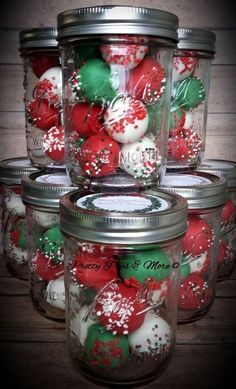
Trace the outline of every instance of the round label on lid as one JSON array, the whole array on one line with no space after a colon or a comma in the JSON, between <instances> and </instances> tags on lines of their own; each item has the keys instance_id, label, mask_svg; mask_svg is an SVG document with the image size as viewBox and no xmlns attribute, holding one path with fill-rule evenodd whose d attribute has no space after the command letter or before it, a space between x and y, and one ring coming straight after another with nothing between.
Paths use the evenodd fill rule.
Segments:
<instances>
[{"instance_id":1,"label":"round label on lid","mask_svg":"<svg viewBox=\"0 0 236 389\"><path fill-rule=\"evenodd\" d=\"M54 184L64 186L72 186L71 182L69 178L66 174L44 174L46 175L42 175L36 178L35 181L38 182L46 184Z\"/></svg>"},{"instance_id":2,"label":"round label on lid","mask_svg":"<svg viewBox=\"0 0 236 389\"><path fill-rule=\"evenodd\" d=\"M169 175L164 176L161 182L161 186L166 186L179 187L190 186L188 187L195 186L199 186L206 185L212 183L212 181L206 177L201 176L187 175L180 175L176 174L167 176Z\"/></svg>"},{"instance_id":3,"label":"round label on lid","mask_svg":"<svg viewBox=\"0 0 236 389\"><path fill-rule=\"evenodd\" d=\"M26 158L21 158L23 159L13 160L8 162L8 166L19 167L30 167L32 166L30 160Z\"/></svg>"},{"instance_id":4,"label":"round label on lid","mask_svg":"<svg viewBox=\"0 0 236 389\"><path fill-rule=\"evenodd\" d=\"M166 209L170 208L169 202L159 197L152 196L148 195L143 196L141 195L100 195L102 194L95 195L91 195L85 196L77 200L76 204L80 207L85 209L92 210L112 212L132 213L136 212L139 213L149 213L166 210Z\"/></svg>"}]
</instances>

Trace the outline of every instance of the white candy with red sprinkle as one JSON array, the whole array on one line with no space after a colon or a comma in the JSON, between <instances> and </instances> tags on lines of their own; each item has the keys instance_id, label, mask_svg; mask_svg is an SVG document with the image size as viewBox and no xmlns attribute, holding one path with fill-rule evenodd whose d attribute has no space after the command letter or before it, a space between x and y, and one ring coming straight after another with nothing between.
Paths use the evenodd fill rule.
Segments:
<instances>
[{"instance_id":1,"label":"white candy with red sprinkle","mask_svg":"<svg viewBox=\"0 0 236 389\"><path fill-rule=\"evenodd\" d=\"M64 128L61 126L54 126L47 132L45 134L43 138L43 150L48 157L55 161L63 161L64 159L64 143L65 145L64 136Z\"/></svg>"},{"instance_id":2,"label":"white candy with red sprinkle","mask_svg":"<svg viewBox=\"0 0 236 389\"><path fill-rule=\"evenodd\" d=\"M35 98L46 99L49 103L51 105L61 105L62 97L62 69L59 67L53 67L44 72L43 74L36 85L34 93L35 97Z\"/></svg>"},{"instance_id":3,"label":"white candy with red sprinkle","mask_svg":"<svg viewBox=\"0 0 236 389\"><path fill-rule=\"evenodd\" d=\"M120 168L124 170L129 174L137 178L148 178L156 172L160 165L161 159L157 148L155 144L149 137L144 137L131 144L126 144L121 147L120 162Z\"/></svg>"},{"instance_id":4,"label":"white candy with red sprinkle","mask_svg":"<svg viewBox=\"0 0 236 389\"><path fill-rule=\"evenodd\" d=\"M191 56L191 52L186 51L183 56L178 56L174 57L173 62L173 80L176 81L180 81L192 75L198 63L198 60L196 56Z\"/></svg>"},{"instance_id":5,"label":"white candy with red sprinkle","mask_svg":"<svg viewBox=\"0 0 236 389\"><path fill-rule=\"evenodd\" d=\"M134 68L141 62L148 50L148 46L137 44L123 44L106 44L99 46L103 57L106 63L110 65L118 65L130 70Z\"/></svg>"},{"instance_id":6,"label":"white candy with red sprinkle","mask_svg":"<svg viewBox=\"0 0 236 389\"><path fill-rule=\"evenodd\" d=\"M107 132L112 138L118 142L127 144L135 142L143 136L147 130L149 121L148 113L144 105L141 101L129 97L125 98L123 97L116 100L107 110L104 115L104 125Z\"/></svg>"}]
</instances>

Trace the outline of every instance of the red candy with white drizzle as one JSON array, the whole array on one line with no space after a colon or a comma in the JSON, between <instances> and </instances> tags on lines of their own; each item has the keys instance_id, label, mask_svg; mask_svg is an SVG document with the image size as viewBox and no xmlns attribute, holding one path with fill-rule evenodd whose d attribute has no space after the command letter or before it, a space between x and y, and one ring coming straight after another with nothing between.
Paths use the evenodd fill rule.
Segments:
<instances>
[{"instance_id":1,"label":"red candy with white drizzle","mask_svg":"<svg viewBox=\"0 0 236 389\"><path fill-rule=\"evenodd\" d=\"M61 126L54 126L44 135L43 140L43 149L46 155L50 158L55 161L64 161L64 128Z\"/></svg>"},{"instance_id":2,"label":"red candy with white drizzle","mask_svg":"<svg viewBox=\"0 0 236 389\"><path fill-rule=\"evenodd\" d=\"M127 287L122 283L112 283L105 288L98 296L94 307L94 311L101 325L105 326L107 330L112 332L113 335L126 335L140 327L144 320L147 307L144 299L141 298L137 289L131 287Z\"/></svg>"},{"instance_id":3,"label":"red candy with white drizzle","mask_svg":"<svg viewBox=\"0 0 236 389\"><path fill-rule=\"evenodd\" d=\"M192 254L193 256L201 254L209 250L212 244L213 240L213 232L211 227L208 222L204 220L193 216L188 219L189 224L187 231L183 240L183 252L187 254Z\"/></svg>"}]
</instances>

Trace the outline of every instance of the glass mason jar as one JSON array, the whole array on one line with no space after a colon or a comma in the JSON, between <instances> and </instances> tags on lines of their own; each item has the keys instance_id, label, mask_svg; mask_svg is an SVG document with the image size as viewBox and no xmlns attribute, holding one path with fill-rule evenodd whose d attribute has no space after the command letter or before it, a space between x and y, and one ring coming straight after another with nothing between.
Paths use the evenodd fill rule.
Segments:
<instances>
[{"instance_id":1,"label":"glass mason jar","mask_svg":"<svg viewBox=\"0 0 236 389\"><path fill-rule=\"evenodd\" d=\"M26 217L27 239L28 255L30 278L30 293L33 303L36 308L42 315L52 319L64 320L65 316L65 298L64 275L64 257L63 246L64 238L59 227L59 200L60 196L74 189L66 173L59 172L53 173L38 172L22 177L22 199L26 207Z\"/></svg>"},{"instance_id":2,"label":"glass mason jar","mask_svg":"<svg viewBox=\"0 0 236 389\"><path fill-rule=\"evenodd\" d=\"M173 65L173 74L172 97L170 112L170 119L168 148L167 165L167 172L189 171L196 169L204 156L206 133L208 105L210 82L211 64L214 57L215 47L215 35L212 31L186 28L180 28L178 31L179 40L178 47L174 54Z\"/></svg>"},{"instance_id":3,"label":"glass mason jar","mask_svg":"<svg viewBox=\"0 0 236 389\"><path fill-rule=\"evenodd\" d=\"M60 204L60 225L65 238L64 248L65 252L66 320L66 336L68 348L73 358L77 362L82 374L100 383L125 385L146 383L159 375L171 359L175 343L177 292L179 283L179 268L181 256L181 243L187 224L187 202L182 197L162 192L145 191L141 194L93 193L73 191L75 192L62 196Z\"/></svg>"},{"instance_id":4,"label":"glass mason jar","mask_svg":"<svg viewBox=\"0 0 236 389\"><path fill-rule=\"evenodd\" d=\"M221 216L220 243L218 253L218 261L217 282L228 278L234 269L236 261L236 162L216 159L204 159L198 169L198 170L225 177L227 184L227 199L222 211Z\"/></svg>"},{"instance_id":5,"label":"glass mason jar","mask_svg":"<svg viewBox=\"0 0 236 389\"><path fill-rule=\"evenodd\" d=\"M103 188L107 185L122 189L131 179L136 187L145 189L159 182L166 166L166 153L168 138L169 112L171 93L171 66L173 54L177 41L178 18L170 13L153 9L119 6L101 6L66 11L58 15L58 40L62 55L63 78L64 82L63 89L64 93L63 100L66 148L65 153L67 170L73 183L78 186L85 185L89 189L93 186Z\"/></svg>"},{"instance_id":6,"label":"glass mason jar","mask_svg":"<svg viewBox=\"0 0 236 389\"><path fill-rule=\"evenodd\" d=\"M44 27L25 30L21 31L19 36L20 44L20 51L23 62L24 74L24 98L26 122L27 153L33 165L40 169L48 167L60 167L64 165L64 133L62 115L62 73L59 52L56 39L57 33L56 29L51 27Z\"/></svg>"},{"instance_id":7,"label":"glass mason jar","mask_svg":"<svg viewBox=\"0 0 236 389\"><path fill-rule=\"evenodd\" d=\"M171 192L177 193L185 198L188 203L188 226L187 231L183 240L183 249L180 276L180 286L178 298L178 313L177 317L178 323L186 323L200 319L209 309L214 300L217 268L217 253L220 235L220 217L221 211L226 200L226 182L225 178L202 172L190 172L192 173L171 174L173 173L166 174L162 181L160 188Z\"/></svg>"},{"instance_id":8,"label":"glass mason jar","mask_svg":"<svg viewBox=\"0 0 236 389\"><path fill-rule=\"evenodd\" d=\"M23 279L28 279L27 251L25 221L25 207L21 198L21 178L25 175L37 171L37 169L31 165L30 160L26 157L20 157L16 158L11 158L0 161L0 179L2 190L2 237L3 255L7 262L7 265L10 271L15 277Z\"/></svg>"}]
</instances>

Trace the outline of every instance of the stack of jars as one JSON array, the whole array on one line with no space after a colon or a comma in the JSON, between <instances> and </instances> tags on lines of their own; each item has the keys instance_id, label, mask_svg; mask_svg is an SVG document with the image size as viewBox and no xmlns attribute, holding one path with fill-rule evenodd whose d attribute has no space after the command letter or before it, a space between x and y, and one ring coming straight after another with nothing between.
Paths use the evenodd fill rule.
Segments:
<instances>
[{"instance_id":1,"label":"stack of jars","mask_svg":"<svg viewBox=\"0 0 236 389\"><path fill-rule=\"evenodd\" d=\"M109 385L135 385L148 383L161 373L171 359L174 348L177 322L187 322L199 319L206 313L214 299L216 274L216 253L219 240L220 215L226 199L226 181L223 177L196 171L204 155L210 72L214 51L215 35L209 31L178 28L178 16L160 10L123 6L98 6L65 11L57 16L57 29L45 28L22 31L20 35L20 49L24 64L25 104L27 152L33 166L41 171L22 177L22 199L26 207L28 253L31 297L36 308L40 313L52 319L66 319L66 339L72 357L77 361L82 374L99 383Z\"/></svg>"}]
</instances>

